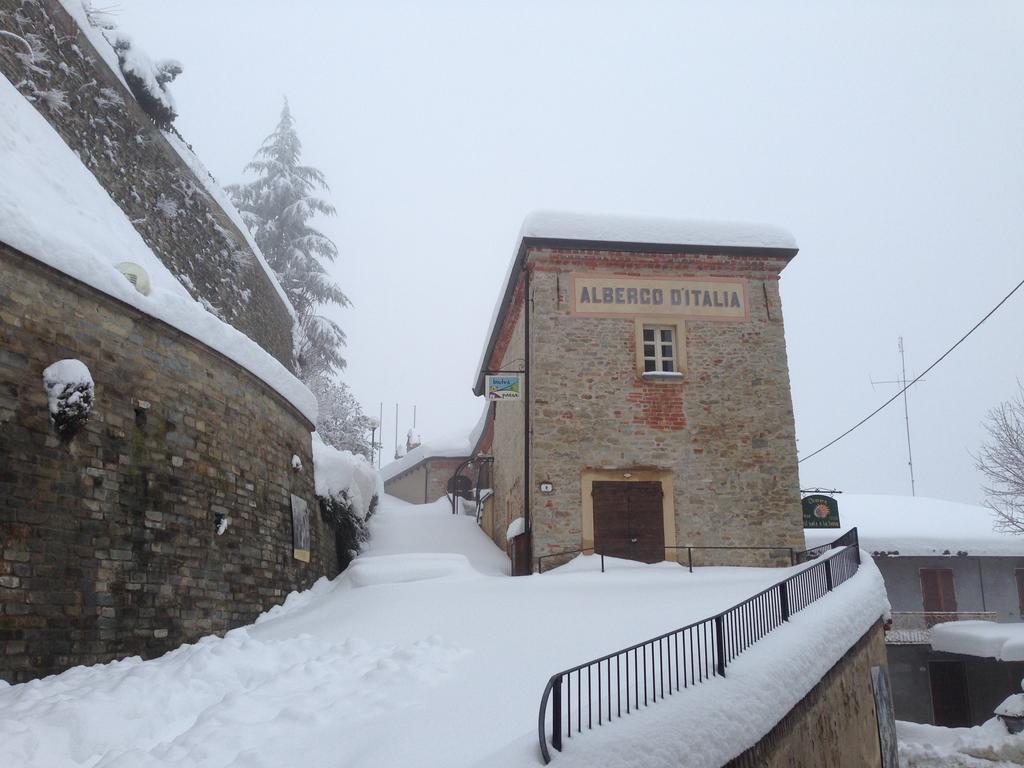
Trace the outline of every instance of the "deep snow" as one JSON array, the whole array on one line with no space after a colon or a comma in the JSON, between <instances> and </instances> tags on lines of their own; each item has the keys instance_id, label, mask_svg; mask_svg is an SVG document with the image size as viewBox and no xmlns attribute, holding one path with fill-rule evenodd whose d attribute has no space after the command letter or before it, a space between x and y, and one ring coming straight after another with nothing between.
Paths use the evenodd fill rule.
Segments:
<instances>
[{"instance_id":1,"label":"deep snow","mask_svg":"<svg viewBox=\"0 0 1024 768\"><path fill-rule=\"evenodd\" d=\"M145 663L135 658L91 668L80 667L46 679L0 689L0 765L147 768L174 766L527 766L540 764L535 732L537 709L545 681L553 672L720 611L786 575L782 569L706 568L691 574L676 564L643 565L609 560L604 574L593 557L580 557L564 568L526 578L506 578L508 560L467 516L452 516L445 502L413 507L386 496L371 523L372 545L338 580L321 580L249 626L187 646ZM556 758L559 765L711 766L746 748L787 710L886 608L880 576L868 560L859 575L837 589L833 599L819 601L736 660L725 680L716 680L581 738Z\"/></svg>"},{"instance_id":2,"label":"deep snow","mask_svg":"<svg viewBox=\"0 0 1024 768\"><path fill-rule=\"evenodd\" d=\"M833 540L853 527L857 527L861 548L871 552L896 552L903 556L925 556L966 552L971 555L1008 556L1024 556L1024 537L995 530L992 510L984 507L924 497L850 494L843 493L837 496L842 527L838 529L805 530L805 537L809 548Z\"/></svg>"}]
</instances>

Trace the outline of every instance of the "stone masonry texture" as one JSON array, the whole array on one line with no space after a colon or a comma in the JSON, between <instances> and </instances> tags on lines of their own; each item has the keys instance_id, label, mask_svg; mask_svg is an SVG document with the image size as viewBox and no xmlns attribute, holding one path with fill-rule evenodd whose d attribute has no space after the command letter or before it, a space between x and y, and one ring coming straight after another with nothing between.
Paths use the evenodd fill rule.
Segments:
<instances>
[{"instance_id":1,"label":"stone masonry texture","mask_svg":"<svg viewBox=\"0 0 1024 768\"><path fill-rule=\"evenodd\" d=\"M728 763L725 768L877 768L882 765L870 667L886 665L883 625L879 621L865 634L803 699L767 734L754 746Z\"/></svg>"},{"instance_id":2,"label":"stone masonry texture","mask_svg":"<svg viewBox=\"0 0 1024 768\"><path fill-rule=\"evenodd\" d=\"M803 540L794 424L778 280L786 259L780 256L624 252L532 247L526 261L530 274L530 381L533 556L581 547L581 473L586 470L671 470L674 486L676 540L665 544L684 546L750 546L778 548L774 553L695 551L694 562L788 564L788 548L802 548ZM572 313L571 275L575 273L626 276L718 277L746 281L750 317L744 321L685 320L686 371L682 381L647 381L637 372L634 318L577 316ZM495 490L492 539L504 546L504 526L522 511L523 404L498 403L494 430ZM503 369L525 358L522 277L488 366ZM540 496L536 490L541 481L551 482L555 491Z\"/></svg>"},{"instance_id":3,"label":"stone masonry texture","mask_svg":"<svg viewBox=\"0 0 1024 768\"><path fill-rule=\"evenodd\" d=\"M0 679L16 683L82 664L92 664L136 654L149 658L210 633L220 633L247 623L290 593L338 570L333 535L321 519L314 494L309 423L275 392L239 366L176 330L0 244L0 648ZM75 357L87 365L95 382L95 403L88 424L67 443L58 438L50 422L41 372L52 362ZM310 509L311 562L293 559L291 494L306 500ZM219 515L231 521L222 536L214 530ZM291 456L298 455L305 470L293 470Z\"/></svg>"},{"instance_id":4,"label":"stone masonry texture","mask_svg":"<svg viewBox=\"0 0 1024 768\"><path fill-rule=\"evenodd\" d=\"M0 27L28 39L35 53L32 57L10 42L0 45L0 72L35 106L127 216L148 246L197 300L222 319L238 328L292 370L292 317L238 229L219 206L118 79L57 0L0 0Z\"/></svg>"}]
</instances>

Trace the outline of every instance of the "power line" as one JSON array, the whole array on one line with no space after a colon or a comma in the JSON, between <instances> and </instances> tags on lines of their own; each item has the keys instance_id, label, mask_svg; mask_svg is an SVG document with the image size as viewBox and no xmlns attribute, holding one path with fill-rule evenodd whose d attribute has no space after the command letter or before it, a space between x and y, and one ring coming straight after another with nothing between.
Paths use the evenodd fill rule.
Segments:
<instances>
[{"instance_id":1,"label":"power line","mask_svg":"<svg viewBox=\"0 0 1024 768\"><path fill-rule=\"evenodd\" d=\"M798 460L799 464L830 447L857 429L893 402L934 368L985 322L1008 300L1024 285L1023 279L991 310L954 344L920 374L884 403L856 424L820 448L808 455Z\"/></svg>"}]
</instances>

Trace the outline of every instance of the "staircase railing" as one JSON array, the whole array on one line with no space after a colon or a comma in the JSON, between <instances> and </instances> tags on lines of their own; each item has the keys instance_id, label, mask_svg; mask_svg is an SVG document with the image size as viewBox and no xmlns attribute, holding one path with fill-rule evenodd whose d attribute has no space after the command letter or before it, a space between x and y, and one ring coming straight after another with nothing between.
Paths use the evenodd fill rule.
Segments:
<instances>
[{"instance_id":1,"label":"staircase railing","mask_svg":"<svg viewBox=\"0 0 1024 768\"><path fill-rule=\"evenodd\" d=\"M799 554L804 560L817 558L819 561L734 606L711 617L552 675L544 690L539 708L538 729L540 748L545 764L550 762L547 722L551 723L550 745L561 751L564 739L604 724L712 678L725 676L728 664L749 647L796 614L853 576L861 565L856 528L833 542Z\"/></svg>"}]
</instances>

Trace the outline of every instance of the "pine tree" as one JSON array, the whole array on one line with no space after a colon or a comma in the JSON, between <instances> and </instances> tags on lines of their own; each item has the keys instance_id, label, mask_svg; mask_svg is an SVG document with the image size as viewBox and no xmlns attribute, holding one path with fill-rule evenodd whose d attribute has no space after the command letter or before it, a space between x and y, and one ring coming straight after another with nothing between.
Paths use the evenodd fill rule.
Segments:
<instances>
[{"instance_id":1,"label":"pine tree","mask_svg":"<svg viewBox=\"0 0 1024 768\"><path fill-rule=\"evenodd\" d=\"M301 164L301 143L286 99L277 127L265 140L245 170L257 174L252 182L229 186L228 191L298 314L299 321L295 352L298 376L308 384L319 377L335 373L346 367L342 353L346 337L338 324L317 312L324 305L348 306L350 301L328 274L323 263L334 261L338 254L336 243L308 223L315 215L336 216L335 207L313 194L319 190L328 191L328 186L322 171Z\"/></svg>"}]
</instances>

